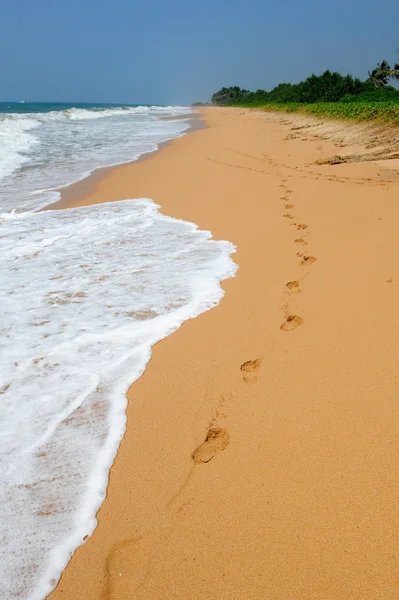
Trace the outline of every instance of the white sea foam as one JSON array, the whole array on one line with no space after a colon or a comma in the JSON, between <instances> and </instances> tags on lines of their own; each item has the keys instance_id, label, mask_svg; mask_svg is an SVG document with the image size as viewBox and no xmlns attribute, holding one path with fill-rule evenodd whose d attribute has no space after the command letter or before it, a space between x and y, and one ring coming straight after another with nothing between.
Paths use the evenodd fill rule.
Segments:
<instances>
[{"instance_id":1,"label":"white sea foam","mask_svg":"<svg viewBox=\"0 0 399 600\"><path fill-rule=\"evenodd\" d=\"M96 512L104 499L109 471L125 429L126 390L143 373L154 344L175 330L185 321L209 309L223 297L220 281L235 274L236 267L229 255L235 250L231 243L212 240L209 232L201 231L193 224L163 216L151 200L139 199L61 211L4 215L0 222L0 301L5 313L1 324L0 393L0 469L2 484L0 491L0 597L6 600L42 600L54 587L71 554L96 527Z\"/></svg>"},{"instance_id":2,"label":"white sea foam","mask_svg":"<svg viewBox=\"0 0 399 600\"><path fill-rule=\"evenodd\" d=\"M185 120L160 120L159 116L181 115L190 118L191 109L183 107L149 107L139 106L90 109L70 108L62 111L0 114L0 163L1 205L3 210L25 211L36 209L59 199L59 194L53 190L84 178L97 168L133 161L145 153L156 150L161 143L181 135L189 128L189 122Z\"/></svg>"},{"instance_id":3,"label":"white sea foam","mask_svg":"<svg viewBox=\"0 0 399 600\"><path fill-rule=\"evenodd\" d=\"M8 119L0 120L0 181L11 174L29 160L24 153L32 146L38 144L38 140L28 132L38 126L39 122L33 118L27 118L23 119Z\"/></svg>"}]
</instances>

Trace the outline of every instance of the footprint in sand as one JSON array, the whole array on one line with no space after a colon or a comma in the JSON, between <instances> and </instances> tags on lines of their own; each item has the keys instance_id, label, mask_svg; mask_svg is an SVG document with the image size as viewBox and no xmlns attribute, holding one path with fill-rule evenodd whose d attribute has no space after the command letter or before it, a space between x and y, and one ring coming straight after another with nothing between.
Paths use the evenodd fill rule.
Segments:
<instances>
[{"instance_id":1,"label":"footprint in sand","mask_svg":"<svg viewBox=\"0 0 399 600\"><path fill-rule=\"evenodd\" d=\"M303 238L298 238L294 240L294 242L299 244L306 245L307 245L307 243L305 239Z\"/></svg>"},{"instance_id":2,"label":"footprint in sand","mask_svg":"<svg viewBox=\"0 0 399 600\"><path fill-rule=\"evenodd\" d=\"M290 204L286 204L284 208L287 209L291 209L295 206L291 204Z\"/></svg>"},{"instance_id":3,"label":"footprint in sand","mask_svg":"<svg viewBox=\"0 0 399 600\"><path fill-rule=\"evenodd\" d=\"M282 216L285 218L293 219L294 218L291 214L287 213Z\"/></svg>"},{"instance_id":4,"label":"footprint in sand","mask_svg":"<svg viewBox=\"0 0 399 600\"><path fill-rule=\"evenodd\" d=\"M258 371L260 367L261 363L261 359L257 359L255 360L250 360L243 363L240 368L241 369L244 382L248 384L252 384L256 383Z\"/></svg>"},{"instance_id":5,"label":"footprint in sand","mask_svg":"<svg viewBox=\"0 0 399 600\"><path fill-rule=\"evenodd\" d=\"M315 262L316 262L317 258L312 256L304 256L301 262L301 265L311 264Z\"/></svg>"},{"instance_id":6,"label":"footprint in sand","mask_svg":"<svg viewBox=\"0 0 399 600\"><path fill-rule=\"evenodd\" d=\"M224 450L228 446L230 439L229 434L226 429L213 427L208 430L205 440L192 454L193 461L199 464L208 462L218 453Z\"/></svg>"},{"instance_id":7,"label":"footprint in sand","mask_svg":"<svg viewBox=\"0 0 399 600\"><path fill-rule=\"evenodd\" d=\"M295 280L296 281L291 281L285 284L288 289L299 289L299 281Z\"/></svg>"},{"instance_id":8,"label":"footprint in sand","mask_svg":"<svg viewBox=\"0 0 399 600\"><path fill-rule=\"evenodd\" d=\"M150 559L150 547L142 536L125 540L116 544L111 550L106 560L105 581L106 588L108 591L107 597L118 598L122 598L127 591L129 597L135 597L137 589L142 585L148 575Z\"/></svg>"},{"instance_id":9,"label":"footprint in sand","mask_svg":"<svg viewBox=\"0 0 399 600\"><path fill-rule=\"evenodd\" d=\"M308 225L306 224L298 224L297 227L298 230L304 230L308 228Z\"/></svg>"},{"instance_id":10,"label":"footprint in sand","mask_svg":"<svg viewBox=\"0 0 399 600\"><path fill-rule=\"evenodd\" d=\"M286 320L281 326L280 329L283 331L290 331L294 329L303 324L303 320L300 316L294 315L289 315Z\"/></svg>"}]
</instances>

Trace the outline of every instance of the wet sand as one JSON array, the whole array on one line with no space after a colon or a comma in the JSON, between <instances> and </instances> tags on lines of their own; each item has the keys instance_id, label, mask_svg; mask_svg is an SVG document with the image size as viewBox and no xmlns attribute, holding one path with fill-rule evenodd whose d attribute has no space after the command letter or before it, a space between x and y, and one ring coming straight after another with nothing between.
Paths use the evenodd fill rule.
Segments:
<instances>
[{"instance_id":1,"label":"wet sand","mask_svg":"<svg viewBox=\"0 0 399 600\"><path fill-rule=\"evenodd\" d=\"M99 525L92 537L75 554L50 600L206 600L397 600L399 592L398 543L399 338L395 321L399 301L398 224L398 175L384 163L314 164L339 152L333 143L299 131L294 117L227 109L202 108L208 126L172 142L149 159L111 169L93 181L74 185L59 206L69 206L147 196L162 206L163 213L188 220L237 245L238 276L223 283L226 294L219 306L189 322L156 346L145 374L129 390L128 427L110 476L107 498L98 514Z\"/></svg>"}]
</instances>

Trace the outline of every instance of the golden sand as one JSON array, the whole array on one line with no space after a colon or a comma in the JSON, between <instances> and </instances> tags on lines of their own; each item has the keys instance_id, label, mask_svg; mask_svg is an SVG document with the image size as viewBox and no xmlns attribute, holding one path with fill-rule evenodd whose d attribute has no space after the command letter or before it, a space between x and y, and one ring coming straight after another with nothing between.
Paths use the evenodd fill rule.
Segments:
<instances>
[{"instance_id":1,"label":"golden sand","mask_svg":"<svg viewBox=\"0 0 399 600\"><path fill-rule=\"evenodd\" d=\"M399 303L399 185L397 175L384 163L315 164L339 153L332 141L291 133L299 128L290 118L235 109L204 109L208 128L195 131L167 146L147 160L113 169L89 185L83 198L69 190L68 206L147 196L162 206L164 214L193 221L219 239L228 239L239 247L234 259L240 267L236 277L223 283L226 295L219 306L187 323L156 346L145 374L129 391L128 428L111 473L107 497L99 513L99 526L89 541L76 552L50 600L386 600L399 598L398 524L399 384L399 339L396 321Z\"/></svg>"}]
</instances>

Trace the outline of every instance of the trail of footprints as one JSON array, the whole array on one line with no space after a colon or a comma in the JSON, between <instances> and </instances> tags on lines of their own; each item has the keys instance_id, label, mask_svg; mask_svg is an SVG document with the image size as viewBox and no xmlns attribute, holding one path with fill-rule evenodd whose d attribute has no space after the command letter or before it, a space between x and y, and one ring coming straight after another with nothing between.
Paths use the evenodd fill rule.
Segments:
<instances>
[{"instance_id":1,"label":"trail of footprints","mask_svg":"<svg viewBox=\"0 0 399 600\"><path fill-rule=\"evenodd\" d=\"M295 314L291 314L289 306L288 304L285 309L285 320L279 328L283 331L291 331L302 325L304 321L302 317ZM308 242L305 238L309 233L307 224L294 222L290 224L295 227L301 233L301 237L295 238L294 243L303 246L307 246ZM280 186L284 191L281 199L284 203L284 210L289 211L295 206L290 203L290 195L294 192L286 186L287 180L282 180ZM299 251L295 254L301 258L300 266L309 266L317 260L314 256ZM300 292L300 280L294 280L286 283L286 289L291 294ZM292 220L296 219L291 212L285 212L282 217Z\"/></svg>"},{"instance_id":2,"label":"trail of footprints","mask_svg":"<svg viewBox=\"0 0 399 600\"><path fill-rule=\"evenodd\" d=\"M206 433L205 439L194 451L191 456L192 460L197 464L204 464L209 462L218 454L227 448L230 442L230 435L226 428L219 425L221 415L218 411L215 418L211 422ZM262 360L258 358L254 360L248 360L241 365L240 369L243 382L247 385L252 385L257 382ZM291 331L302 325L304 320L300 315L290 314L289 305L286 306L285 321L281 324L280 329L285 332ZM309 234L307 224L294 222L290 224L295 227L302 234L293 241L295 243L304 247L308 245L308 243L304 236ZM284 209L289 212L295 206L290 203L289 197L293 192L286 185L286 180L282 180L280 187L284 189L284 195L280 198L284 203ZM296 279L288 282L285 285L286 289L289 294L300 293L300 280ZM300 266L309 266L317 260L316 257L300 252L295 253L301 258ZM282 217L292 220L295 219L294 215L287 211Z\"/></svg>"},{"instance_id":3,"label":"trail of footprints","mask_svg":"<svg viewBox=\"0 0 399 600\"><path fill-rule=\"evenodd\" d=\"M224 427L220 426L220 422L226 419L227 415L217 409L215 415L210 423L204 440L194 451L191 456L192 460L197 464L202 464L210 462L215 456L227 448L230 441L230 436L228 430ZM262 360L259 358L254 360L249 360L243 363L240 368L243 381L246 385L251 385L257 383L259 369L260 369ZM222 397L219 402L219 408L224 407L224 398Z\"/></svg>"},{"instance_id":4,"label":"trail of footprints","mask_svg":"<svg viewBox=\"0 0 399 600\"><path fill-rule=\"evenodd\" d=\"M216 417L211 421L204 440L194 451L191 456L192 460L198 464L204 464L209 462L218 454L227 448L230 442L230 436L228 430L219 424L220 417L227 417L216 411ZM252 385L257 382L259 370L261 366L261 358L253 360L248 360L241 365L240 369L243 382L247 385ZM303 324L304 320L300 315L290 313L290 308L288 303L285 312L285 320L280 327L281 331L287 332L292 331ZM305 236L309 236L308 225L304 223L298 223L294 222L290 224L295 227L299 234L294 243L304 247L308 246L308 242ZM284 210L289 211L294 208L294 204L290 203L290 195L294 192L286 186L287 180L283 179L280 186L284 191L284 195L280 197L284 204ZM300 280L296 279L288 282L285 285L287 291L290 295L300 293ZM311 265L318 259L311 255L298 252L295 254L301 258L300 265L302 267ZM291 168L287 165L281 165L275 164L266 156L262 159L255 157L247 156L250 158L255 158L268 162L274 166L282 166L285 168ZM292 221L296 217L290 212L286 212L281 216ZM315 175L319 178L321 174L310 171L306 171L302 169L303 173ZM389 278L386 283L391 283L393 279ZM338 177L329 179L339 181ZM219 404L222 406L223 397Z\"/></svg>"}]
</instances>

